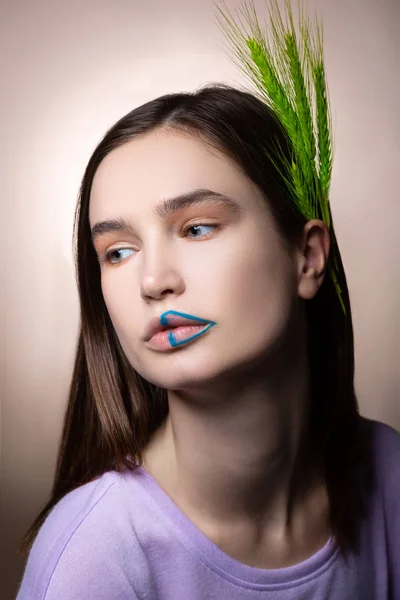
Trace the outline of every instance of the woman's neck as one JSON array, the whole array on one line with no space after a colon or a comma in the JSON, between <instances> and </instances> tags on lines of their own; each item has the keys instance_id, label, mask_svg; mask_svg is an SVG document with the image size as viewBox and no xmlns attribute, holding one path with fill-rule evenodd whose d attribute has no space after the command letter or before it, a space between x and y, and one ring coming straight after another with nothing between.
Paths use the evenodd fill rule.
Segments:
<instances>
[{"instance_id":1,"label":"woman's neck","mask_svg":"<svg viewBox=\"0 0 400 600\"><path fill-rule=\"evenodd\" d=\"M259 367L257 376L246 377L246 386L232 377L228 385L225 378L223 389L214 384L212 394L208 390L189 392L168 391L169 413L166 420L153 436L144 452L144 466L174 500L193 520L202 521L211 530L227 530L247 528L249 532L257 536L261 530L279 537L286 535L292 528L291 516L295 517L297 508L302 506L311 489L324 484L319 477L317 484L310 479L317 473L308 451L307 424L309 404L309 384L306 357L302 354L295 363L270 378L265 378L265 369Z\"/></svg>"}]
</instances>

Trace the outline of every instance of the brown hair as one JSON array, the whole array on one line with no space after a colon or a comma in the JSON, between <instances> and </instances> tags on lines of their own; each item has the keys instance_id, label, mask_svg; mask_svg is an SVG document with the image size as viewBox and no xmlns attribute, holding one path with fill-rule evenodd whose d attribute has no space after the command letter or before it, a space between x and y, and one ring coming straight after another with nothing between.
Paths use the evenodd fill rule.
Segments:
<instances>
[{"instance_id":1,"label":"brown hair","mask_svg":"<svg viewBox=\"0 0 400 600\"><path fill-rule=\"evenodd\" d=\"M295 245L307 219L296 211L288 200L285 185L264 151L277 139L288 154L291 150L273 113L254 94L221 84L212 84L192 93L169 94L155 99L135 109L119 120L105 135L92 154L84 174L75 214L74 244L81 319L75 361L52 490L48 501L23 538L20 549L26 555L49 512L67 493L110 470L135 469L128 456L138 465L143 465L142 451L154 431L168 414L167 392L143 379L132 367L124 354L109 317L102 294L99 263L92 243L89 222L89 201L93 178L102 159L114 149L136 137L161 127L175 129L200 138L223 152L259 187L272 213L283 240ZM311 378L311 401L309 430L313 456L320 456L329 496L331 528L342 553L357 549L357 535L365 510L360 474L367 458L354 386L354 353L352 319L347 283L332 224L330 261L333 251L339 264L339 280L347 315L343 313L330 277L326 276L316 297L306 302L307 336Z\"/></svg>"}]
</instances>

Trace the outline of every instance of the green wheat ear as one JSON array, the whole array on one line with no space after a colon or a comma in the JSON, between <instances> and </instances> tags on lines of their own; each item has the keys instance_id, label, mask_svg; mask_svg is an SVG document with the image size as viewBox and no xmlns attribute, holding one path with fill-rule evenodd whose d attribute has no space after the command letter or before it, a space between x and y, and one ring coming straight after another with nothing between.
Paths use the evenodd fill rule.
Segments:
<instances>
[{"instance_id":1,"label":"green wheat ear","mask_svg":"<svg viewBox=\"0 0 400 600\"><path fill-rule=\"evenodd\" d=\"M331 118L323 55L323 35L322 24L316 18L315 25L315 36L309 21L304 17L301 5L298 0L298 26L296 30L290 0L285 0L285 22L276 0L268 0L269 25L263 30L259 22L253 0L244 1L240 9L247 25L243 25L240 15L235 20L223 0L223 9L216 5L219 22L228 42L228 55L256 88L258 97L274 112L293 148L293 160L289 162L276 144L272 151L266 150L268 156L280 173L287 186L291 203L307 220L322 219L330 230L329 194L333 156ZM337 275L337 263L334 259L329 271L344 313L346 312Z\"/></svg>"}]
</instances>

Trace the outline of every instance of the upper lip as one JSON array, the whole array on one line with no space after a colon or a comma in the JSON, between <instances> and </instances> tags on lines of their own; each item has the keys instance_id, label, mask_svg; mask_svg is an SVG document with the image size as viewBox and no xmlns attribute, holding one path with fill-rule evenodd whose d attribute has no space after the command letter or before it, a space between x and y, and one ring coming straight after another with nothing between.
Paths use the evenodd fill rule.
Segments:
<instances>
[{"instance_id":1,"label":"upper lip","mask_svg":"<svg viewBox=\"0 0 400 600\"><path fill-rule=\"evenodd\" d=\"M161 316L157 316L150 319L145 329L144 337L144 341L148 341L157 333L163 331L172 327L177 327L186 325L205 324L209 323L211 321L207 321L201 318L196 319L195 317L191 318L186 317L182 316L175 311L168 311L174 315L174 324L168 325L161 325ZM169 315L166 315L167 320Z\"/></svg>"}]
</instances>

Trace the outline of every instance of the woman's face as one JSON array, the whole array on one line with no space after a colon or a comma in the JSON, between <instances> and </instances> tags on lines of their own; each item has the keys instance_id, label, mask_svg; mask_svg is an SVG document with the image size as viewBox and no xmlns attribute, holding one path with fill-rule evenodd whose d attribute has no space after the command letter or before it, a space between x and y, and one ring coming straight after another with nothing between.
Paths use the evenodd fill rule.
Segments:
<instances>
[{"instance_id":1,"label":"woman's face","mask_svg":"<svg viewBox=\"0 0 400 600\"><path fill-rule=\"evenodd\" d=\"M89 218L91 228L107 219L124 219L131 229L102 233L93 241L100 261L111 250L110 262L100 262L102 292L112 323L129 362L144 378L164 388L182 390L209 384L243 372L262 363L287 327L297 289L297 274L294 260L285 249L259 190L222 154L197 139L172 131L158 130L137 138L114 150L103 159L95 175L91 192ZM151 348L143 338L149 320L169 310L191 314L216 324L193 341L163 352ZM199 189L222 195L220 199L205 196L201 204L193 203L162 217L154 211L163 200L190 193ZM232 204L224 203L222 196L232 199Z\"/></svg>"}]
</instances>

